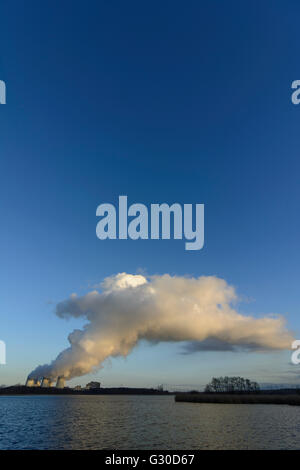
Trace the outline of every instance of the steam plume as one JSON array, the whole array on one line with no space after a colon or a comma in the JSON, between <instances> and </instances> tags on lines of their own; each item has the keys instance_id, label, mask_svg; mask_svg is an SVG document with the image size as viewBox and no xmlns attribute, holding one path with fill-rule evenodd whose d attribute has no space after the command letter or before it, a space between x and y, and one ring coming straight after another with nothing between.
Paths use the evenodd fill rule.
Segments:
<instances>
[{"instance_id":1,"label":"steam plume","mask_svg":"<svg viewBox=\"0 0 300 470\"><path fill-rule=\"evenodd\" d=\"M105 279L99 288L79 298L74 294L68 299L57 304L56 313L60 318L75 317L83 317L88 321L82 330L76 329L69 336L70 347L61 352L51 364L38 367L29 375L34 378L45 376L52 378L63 376L67 379L86 374L102 365L106 358L120 356L127 356L135 345L142 339L152 341L187 342L187 353L200 349L213 350L253 349L257 350L284 349L290 348L292 337L285 327L285 320L280 316L256 318L239 314L232 305L236 299L235 289L223 280L216 277L189 278L166 275L147 278L143 276L121 273Z\"/></svg>"}]
</instances>

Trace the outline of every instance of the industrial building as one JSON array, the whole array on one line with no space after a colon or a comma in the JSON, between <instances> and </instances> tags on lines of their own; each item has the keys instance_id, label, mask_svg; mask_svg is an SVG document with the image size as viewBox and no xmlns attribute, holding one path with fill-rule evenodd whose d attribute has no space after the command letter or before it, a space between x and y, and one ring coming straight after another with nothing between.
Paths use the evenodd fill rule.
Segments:
<instances>
[{"instance_id":1,"label":"industrial building","mask_svg":"<svg viewBox=\"0 0 300 470\"><path fill-rule=\"evenodd\" d=\"M93 381L91 382L87 384L86 383L86 388L87 390L92 389L99 389L101 387L101 383L99 382Z\"/></svg>"},{"instance_id":2,"label":"industrial building","mask_svg":"<svg viewBox=\"0 0 300 470\"><path fill-rule=\"evenodd\" d=\"M54 378L44 376L39 379L28 377L26 381L26 387L34 387L49 388L53 386L55 382ZM97 381L92 381L88 383L87 383L85 387L80 386L82 385L78 385L73 389L78 391L81 390L97 390L101 388L101 383ZM55 388L59 389L63 389L66 387L65 384L65 377L63 376L58 376L56 380Z\"/></svg>"},{"instance_id":3,"label":"industrial building","mask_svg":"<svg viewBox=\"0 0 300 470\"><path fill-rule=\"evenodd\" d=\"M46 377L42 377L41 380L35 379L28 377L25 386L28 387L37 387L48 388L52 386L53 380L52 378ZM62 376L58 376L56 384L56 388L63 389L65 386L65 378Z\"/></svg>"},{"instance_id":4,"label":"industrial building","mask_svg":"<svg viewBox=\"0 0 300 470\"><path fill-rule=\"evenodd\" d=\"M63 376L59 376L57 380L56 387L56 388L63 389L65 386L65 378Z\"/></svg>"},{"instance_id":5,"label":"industrial building","mask_svg":"<svg viewBox=\"0 0 300 470\"><path fill-rule=\"evenodd\" d=\"M52 380L50 378L44 377L43 376L41 386L42 388L46 388L51 387L52 383Z\"/></svg>"},{"instance_id":6,"label":"industrial building","mask_svg":"<svg viewBox=\"0 0 300 470\"><path fill-rule=\"evenodd\" d=\"M28 387L40 387L41 383L38 379L29 378L28 376L25 386L26 385Z\"/></svg>"}]
</instances>

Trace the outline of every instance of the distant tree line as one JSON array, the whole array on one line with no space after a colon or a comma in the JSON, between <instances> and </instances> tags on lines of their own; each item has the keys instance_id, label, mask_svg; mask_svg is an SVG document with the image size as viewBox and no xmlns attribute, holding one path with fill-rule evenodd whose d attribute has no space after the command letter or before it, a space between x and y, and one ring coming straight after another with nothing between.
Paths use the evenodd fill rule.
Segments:
<instances>
[{"instance_id":1,"label":"distant tree line","mask_svg":"<svg viewBox=\"0 0 300 470\"><path fill-rule=\"evenodd\" d=\"M211 382L205 386L205 393L226 393L247 392L259 392L260 388L258 383L242 377L230 377L226 376L224 377L212 378Z\"/></svg>"}]
</instances>

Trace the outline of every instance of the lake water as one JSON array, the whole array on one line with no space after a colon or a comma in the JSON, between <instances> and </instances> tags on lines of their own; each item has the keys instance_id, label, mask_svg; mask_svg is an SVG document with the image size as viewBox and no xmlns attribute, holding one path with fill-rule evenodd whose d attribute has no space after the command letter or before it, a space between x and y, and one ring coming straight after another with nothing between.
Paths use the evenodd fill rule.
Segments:
<instances>
[{"instance_id":1,"label":"lake water","mask_svg":"<svg viewBox=\"0 0 300 470\"><path fill-rule=\"evenodd\" d=\"M173 396L6 396L0 396L0 449L178 449L300 449L300 408L284 405L244 405L175 403Z\"/></svg>"}]
</instances>

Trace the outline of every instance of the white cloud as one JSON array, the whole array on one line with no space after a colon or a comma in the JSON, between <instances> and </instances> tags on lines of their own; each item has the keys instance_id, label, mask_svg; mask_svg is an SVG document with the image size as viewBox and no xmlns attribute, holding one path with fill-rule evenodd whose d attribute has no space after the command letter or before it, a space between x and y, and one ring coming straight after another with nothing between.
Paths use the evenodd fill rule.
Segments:
<instances>
[{"instance_id":1,"label":"white cloud","mask_svg":"<svg viewBox=\"0 0 300 470\"><path fill-rule=\"evenodd\" d=\"M234 288L221 279L212 276L195 278L180 277L167 275L149 277L120 273L115 276L106 278L101 285L101 291L95 290L81 297L73 296L58 304L56 308L57 315L62 318L71 317L84 317L88 322L82 330L74 330L69 336L70 347L60 353L51 364L39 367L31 374L35 376L48 375L54 377L62 374L67 378L83 375L100 366L107 357L128 355L134 346L142 339L154 341L190 342L189 353L200 349L211 350L230 350L245 349L266 350L290 348L292 336L285 327L285 319L280 316L270 316L258 318L239 314L232 306L237 297Z\"/></svg>"}]
</instances>

